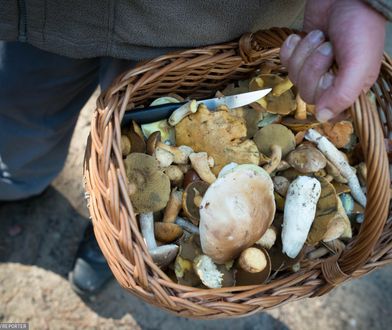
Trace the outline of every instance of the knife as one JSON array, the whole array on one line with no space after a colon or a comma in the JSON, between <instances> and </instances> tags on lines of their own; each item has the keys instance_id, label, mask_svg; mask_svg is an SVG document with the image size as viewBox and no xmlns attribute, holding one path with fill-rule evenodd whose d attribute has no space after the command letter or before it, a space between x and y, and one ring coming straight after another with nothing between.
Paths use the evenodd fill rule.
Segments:
<instances>
[{"instance_id":1,"label":"knife","mask_svg":"<svg viewBox=\"0 0 392 330\"><path fill-rule=\"evenodd\" d=\"M169 117L179 107L188 102L189 101L177 103L171 103L132 110L125 113L121 124L126 125L130 124L132 120L140 124L155 122ZM267 95L271 90L271 88L229 96L227 96L197 101L197 105L203 103L212 111L218 106L223 104L227 105L229 109L236 108L247 105L256 101Z\"/></svg>"}]
</instances>

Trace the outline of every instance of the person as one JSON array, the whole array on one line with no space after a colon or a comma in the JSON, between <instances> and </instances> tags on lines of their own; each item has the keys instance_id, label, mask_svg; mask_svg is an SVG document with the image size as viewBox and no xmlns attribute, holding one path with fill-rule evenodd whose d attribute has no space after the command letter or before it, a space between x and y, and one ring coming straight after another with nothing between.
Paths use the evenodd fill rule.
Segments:
<instances>
[{"instance_id":1,"label":"person","mask_svg":"<svg viewBox=\"0 0 392 330\"><path fill-rule=\"evenodd\" d=\"M384 44L386 21L392 19L392 5L390 0L262 0L234 1L205 1L175 0L163 2L148 0L117 0L99 1L89 0L51 1L33 0L7 0L0 2L0 165L0 201L14 201L41 194L60 171L66 157L71 137L79 112L99 83L104 90L115 76L138 61L152 58L172 50L199 47L233 40L246 32L276 26L295 27L304 10L304 26L307 36L291 35L281 48L281 60L288 69L290 79L296 84L301 95L306 102L316 104L316 116L322 121L331 119L352 104L361 91L372 85L378 75ZM110 279L110 272L93 236L90 225L79 248L70 277L72 285L78 293L88 295L96 292ZM334 59L339 67L335 75L328 71Z\"/></svg>"}]
</instances>

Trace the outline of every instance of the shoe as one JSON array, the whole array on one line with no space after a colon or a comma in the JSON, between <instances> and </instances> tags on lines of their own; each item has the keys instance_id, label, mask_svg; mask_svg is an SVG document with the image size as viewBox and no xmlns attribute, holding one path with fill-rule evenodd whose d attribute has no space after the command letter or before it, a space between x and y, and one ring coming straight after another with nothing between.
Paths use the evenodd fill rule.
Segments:
<instances>
[{"instance_id":1,"label":"shoe","mask_svg":"<svg viewBox=\"0 0 392 330\"><path fill-rule=\"evenodd\" d=\"M84 298L98 293L113 276L111 271L99 247L94 235L91 222L86 228L83 240L79 246L75 259L73 269L68 276L69 281L74 291Z\"/></svg>"}]
</instances>

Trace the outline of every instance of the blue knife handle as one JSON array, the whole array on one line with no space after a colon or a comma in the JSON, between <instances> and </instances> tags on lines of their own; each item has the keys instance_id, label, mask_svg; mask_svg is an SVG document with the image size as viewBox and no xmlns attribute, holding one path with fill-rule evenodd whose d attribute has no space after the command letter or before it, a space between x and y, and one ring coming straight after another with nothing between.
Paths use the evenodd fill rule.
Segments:
<instances>
[{"instance_id":1,"label":"blue knife handle","mask_svg":"<svg viewBox=\"0 0 392 330\"><path fill-rule=\"evenodd\" d=\"M178 108L188 102L182 102L180 103L169 103L161 105L156 106L152 106L145 108L136 109L125 112L122 122L122 125L129 125L133 120L140 125L165 119L169 118L172 113Z\"/></svg>"}]
</instances>

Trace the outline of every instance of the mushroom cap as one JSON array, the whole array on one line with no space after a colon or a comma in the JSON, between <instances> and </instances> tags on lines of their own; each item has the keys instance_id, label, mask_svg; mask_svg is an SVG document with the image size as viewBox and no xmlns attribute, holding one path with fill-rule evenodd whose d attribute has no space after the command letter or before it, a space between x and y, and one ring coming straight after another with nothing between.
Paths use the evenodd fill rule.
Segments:
<instances>
[{"instance_id":1,"label":"mushroom cap","mask_svg":"<svg viewBox=\"0 0 392 330\"><path fill-rule=\"evenodd\" d=\"M144 153L146 150L146 143L142 132L141 129L136 122L132 121L132 125L131 125L127 128L124 129L124 134L127 135L130 140L131 144L131 152L134 153L134 152L139 153Z\"/></svg>"},{"instance_id":2,"label":"mushroom cap","mask_svg":"<svg viewBox=\"0 0 392 330\"><path fill-rule=\"evenodd\" d=\"M252 255L247 255L248 262L242 262L245 263L245 267L241 267L241 258L243 255L243 253L237 263L235 280L236 278L236 285L250 285L261 284L265 282L268 278L271 272L271 265L272 267L271 259L268 253L264 248L256 247L252 247L242 251L246 253L246 252L253 251ZM257 271L254 267L255 265L259 266L261 270ZM257 260L251 260L255 258ZM253 267L250 265L253 264Z\"/></svg>"},{"instance_id":3,"label":"mushroom cap","mask_svg":"<svg viewBox=\"0 0 392 330\"><path fill-rule=\"evenodd\" d=\"M211 170L217 176L222 167L231 162L243 164L251 163L257 165L259 162L259 153L254 142L246 139L247 133L246 125L244 119L238 117L225 110L210 111L204 106L200 106L197 112L188 116L175 126L177 145L186 145L192 148L195 153L200 152L207 152L208 155L213 155L215 164Z\"/></svg>"},{"instance_id":4,"label":"mushroom cap","mask_svg":"<svg viewBox=\"0 0 392 330\"><path fill-rule=\"evenodd\" d=\"M265 155L271 157L271 151L270 147L273 145L279 145L282 149L282 157L285 157L290 151L294 150L296 145L295 138L294 134L290 130L284 126L279 124L272 124L262 128L255 134L254 139L259 151Z\"/></svg>"},{"instance_id":5,"label":"mushroom cap","mask_svg":"<svg viewBox=\"0 0 392 330\"><path fill-rule=\"evenodd\" d=\"M194 200L196 195L196 190L203 197L208 188L209 184L203 181L198 180L193 182L188 185L184 191L182 200L182 204L183 210L186 216L194 225L198 225L200 218L199 207L195 204Z\"/></svg>"},{"instance_id":6,"label":"mushroom cap","mask_svg":"<svg viewBox=\"0 0 392 330\"><path fill-rule=\"evenodd\" d=\"M321 123L317 121L315 117L313 116L307 116L307 118L303 120L299 120L295 118L290 116L287 116L282 119L281 124L290 128L293 132L297 133L299 132L308 130L308 129L320 126Z\"/></svg>"},{"instance_id":7,"label":"mushroom cap","mask_svg":"<svg viewBox=\"0 0 392 330\"><path fill-rule=\"evenodd\" d=\"M217 263L222 263L234 259L245 249L253 245L264 233L269 227L273 220L275 212L275 206L272 181L267 172L258 166L245 164L238 166L217 179L207 190L200 205L200 233L201 245L204 253L209 256Z\"/></svg>"},{"instance_id":8,"label":"mushroom cap","mask_svg":"<svg viewBox=\"0 0 392 330\"><path fill-rule=\"evenodd\" d=\"M311 145L307 144L303 144L298 147L294 150L289 153L286 159L291 166L303 174L316 172L322 169L326 166L327 161L324 155L316 148Z\"/></svg>"},{"instance_id":9,"label":"mushroom cap","mask_svg":"<svg viewBox=\"0 0 392 330\"><path fill-rule=\"evenodd\" d=\"M158 142L162 141L161 140L161 135L160 131L156 131L152 133L151 133L146 143L146 150L147 154L152 155L154 154L155 150L157 147Z\"/></svg>"},{"instance_id":10,"label":"mushroom cap","mask_svg":"<svg viewBox=\"0 0 392 330\"><path fill-rule=\"evenodd\" d=\"M140 153L131 153L124 161L127 176L130 183L134 187L135 191L130 196L131 201L136 213L155 212L164 208L169 200L170 192L170 181L167 175L162 172L158 167L158 163L154 157Z\"/></svg>"},{"instance_id":11,"label":"mushroom cap","mask_svg":"<svg viewBox=\"0 0 392 330\"><path fill-rule=\"evenodd\" d=\"M271 113L277 114L286 115L293 111L296 107L296 103L294 95L291 89L290 89L278 96L274 96L273 93L269 93L268 95L264 97L267 102L267 111ZM258 76L258 77L262 79L264 83L262 88L273 88L284 81L284 79L275 74L263 74Z\"/></svg>"}]
</instances>

